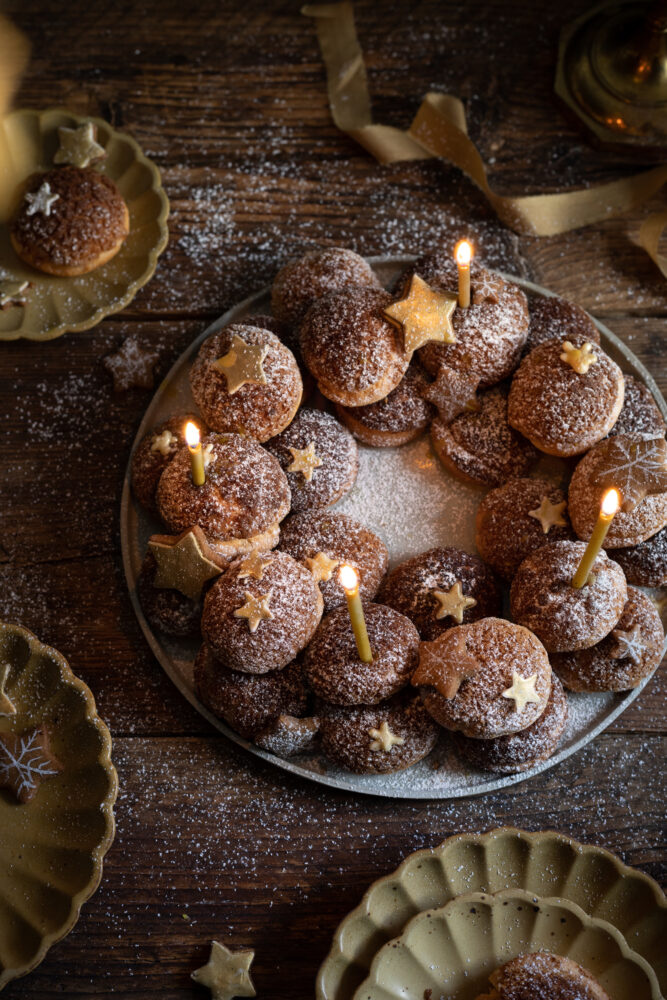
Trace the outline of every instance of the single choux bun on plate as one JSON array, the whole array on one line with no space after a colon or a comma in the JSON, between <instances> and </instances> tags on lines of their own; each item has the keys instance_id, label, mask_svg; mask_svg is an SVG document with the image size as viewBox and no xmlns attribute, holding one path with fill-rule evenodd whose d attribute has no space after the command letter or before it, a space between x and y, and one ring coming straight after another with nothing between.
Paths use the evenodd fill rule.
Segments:
<instances>
[{"instance_id":1,"label":"single choux bun on plate","mask_svg":"<svg viewBox=\"0 0 667 1000\"><path fill-rule=\"evenodd\" d=\"M361 407L345 407L337 405L336 412L343 422L359 441L371 447L396 447L416 439L427 427L435 415L435 407L422 397L421 392L430 383L420 366L412 361L399 385L382 400Z\"/></svg>"},{"instance_id":2,"label":"single choux bun on plate","mask_svg":"<svg viewBox=\"0 0 667 1000\"><path fill-rule=\"evenodd\" d=\"M371 267L365 259L350 249L330 247L310 251L283 266L274 279L271 296L272 312L278 319L293 326L298 325L312 303L328 293L356 286L375 288L382 287Z\"/></svg>"}]
</instances>

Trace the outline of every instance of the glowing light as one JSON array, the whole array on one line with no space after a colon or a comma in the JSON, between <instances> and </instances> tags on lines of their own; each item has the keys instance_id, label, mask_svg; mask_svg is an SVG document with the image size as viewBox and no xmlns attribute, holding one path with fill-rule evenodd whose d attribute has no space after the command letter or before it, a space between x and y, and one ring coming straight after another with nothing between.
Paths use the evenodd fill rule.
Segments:
<instances>
[{"instance_id":1,"label":"glowing light","mask_svg":"<svg viewBox=\"0 0 667 1000\"><path fill-rule=\"evenodd\" d=\"M462 240L455 246L455 257L458 265L464 267L469 265L473 254L473 249L471 244L466 240Z\"/></svg>"},{"instance_id":2,"label":"glowing light","mask_svg":"<svg viewBox=\"0 0 667 1000\"><path fill-rule=\"evenodd\" d=\"M606 492L603 496L601 504L601 512L606 517L613 517L619 509L621 503L621 499L619 491L613 488Z\"/></svg>"},{"instance_id":3,"label":"glowing light","mask_svg":"<svg viewBox=\"0 0 667 1000\"><path fill-rule=\"evenodd\" d=\"M359 575L354 567L348 564L344 564L339 571L338 578L341 585L347 592L353 592L359 587Z\"/></svg>"},{"instance_id":4,"label":"glowing light","mask_svg":"<svg viewBox=\"0 0 667 1000\"><path fill-rule=\"evenodd\" d=\"M200 442L200 434L199 430L195 424L191 422L187 422L185 428L184 433L187 444L191 449L197 447Z\"/></svg>"}]
</instances>

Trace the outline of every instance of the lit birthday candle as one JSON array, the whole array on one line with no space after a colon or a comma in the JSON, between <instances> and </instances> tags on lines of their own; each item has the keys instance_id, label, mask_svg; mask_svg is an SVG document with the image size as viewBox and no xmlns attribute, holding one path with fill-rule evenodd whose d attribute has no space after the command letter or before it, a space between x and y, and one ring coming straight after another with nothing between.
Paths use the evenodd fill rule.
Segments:
<instances>
[{"instance_id":1,"label":"lit birthday candle","mask_svg":"<svg viewBox=\"0 0 667 1000\"><path fill-rule=\"evenodd\" d=\"M621 498L617 489L613 488L605 492L602 498L600 513L581 561L572 580L572 586L577 589L581 589L586 583L589 577L592 566L601 548L612 521L620 506Z\"/></svg>"},{"instance_id":2,"label":"lit birthday candle","mask_svg":"<svg viewBox=\"0 0 667 1000\"><path fill-rule=\"evenodd\" d=\"M190 451L192 479L194 486L202 486L205 482L205 470L203 454L200 439L200 434L199 430L195 424L191 422L187 422L185 428L185 438Z\"/></svg>"},{"instance_id":3,"label":"lit birthday candle","mask_svg":"<svg viewBox=\"0 0 667 1000\"><path fill-rule=\"evenodd\" d=\"M467 308L470 304L470 264L473 253L472 245L467 240L462 240L455 246L455 257L458 269L458 305L462 308Z\"/></svg>"},{"instance_id":4,"label":"lit birthday candle","mask_svg":"<svg viewBox=\"0 0 667 1000\"><path fill-rule=\"evenodd\" d=\"M359 656L362 661L368 663L372 662L373 656L367 632L361 599L359 593L359 576L355 568L345 563L339 570L338 579L346 594L347 604Z\"/></svg>"}]
</instances>

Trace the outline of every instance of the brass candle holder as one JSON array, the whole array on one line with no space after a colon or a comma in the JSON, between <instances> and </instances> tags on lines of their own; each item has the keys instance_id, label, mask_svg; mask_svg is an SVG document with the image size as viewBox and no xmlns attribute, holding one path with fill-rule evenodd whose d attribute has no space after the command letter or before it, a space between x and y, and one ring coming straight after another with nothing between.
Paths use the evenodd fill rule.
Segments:
<instances>
[{"instance_id":1,"label":"brass candle holder","mask_svg":"<svg viewBox=\"0 0 667 1000\"><path fill-rule=\"evenodd\" d=\"M634 156L640 151L644 159L663 158L667 149L667 0L656 2L623 2L612 0L594 8L564 28L561 34L555 91L601 143L613 146Z\"/></svg>"}]
</instances>

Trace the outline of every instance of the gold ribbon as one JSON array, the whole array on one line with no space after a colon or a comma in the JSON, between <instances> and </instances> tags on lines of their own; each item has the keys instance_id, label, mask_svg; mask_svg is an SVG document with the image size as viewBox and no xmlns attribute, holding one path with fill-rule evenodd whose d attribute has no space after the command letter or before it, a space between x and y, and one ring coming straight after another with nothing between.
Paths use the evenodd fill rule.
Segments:
<instances>
[{"instance_id":1,"label":"gold ribbon","mask_svg":"<svg viewBox=\"0 0 667 1000\"><path fill-rule=\"evenodd\" d=\"M8 110L14 93L18 87L21 77L27 65L29 53L29 44L23 34L4 16L0 14L0 119L4 116Z\"/></svg>"},{"instance_id":2,"label":"gold ribbon","mask_svg":"<svg viewBox=\"0 0 667 1000\"><path fill-rule=\"evenodd\" d=\"M335 124L359 143L381 163L437 157L448 160L462 170L482 191L502 222L521 235L552 236L608 219L636 207L657 192L667 180L667 166L660 166L631 177L586 189L541 195L509 197L496 194L489 185L485 164L476 147L468 137L464 107L457 97L433 92L427 93L408 131L373 123L364 59L356 34L353 7L350 2L304 6L302 13L316 20L318 38L327 73L329 103ZM667 213L661 213L644 220L639 240L667 278L667 258L658 254L659 235L667 222Z\"/></svg>"}]
</instances>

